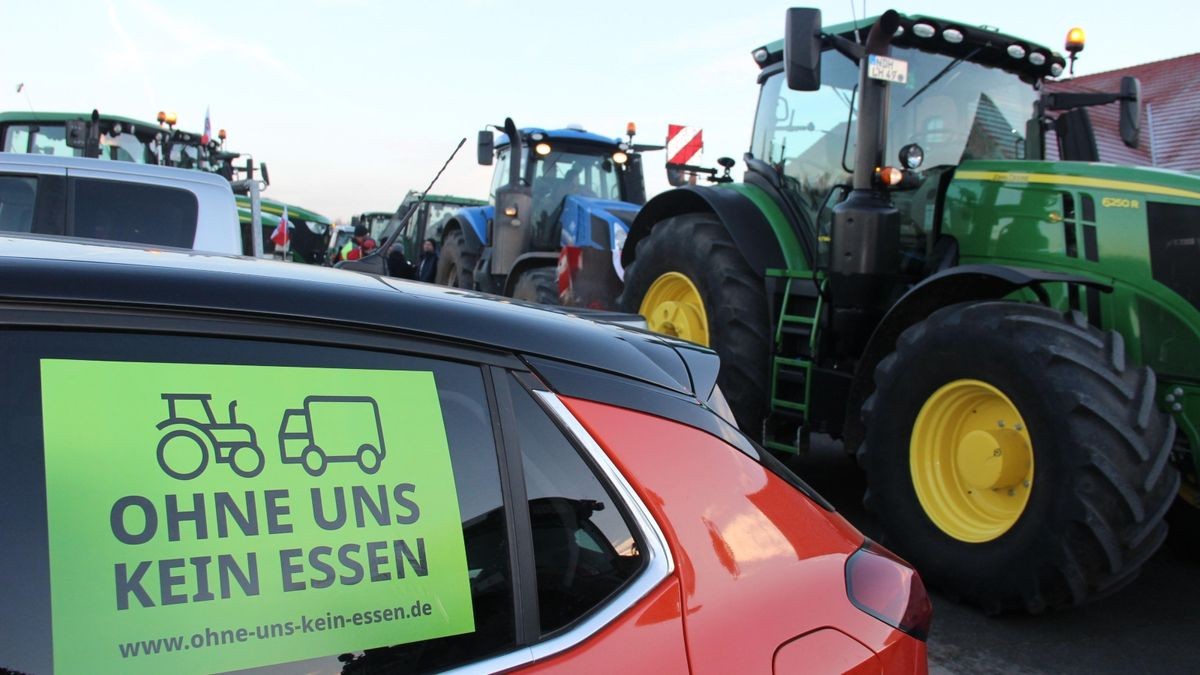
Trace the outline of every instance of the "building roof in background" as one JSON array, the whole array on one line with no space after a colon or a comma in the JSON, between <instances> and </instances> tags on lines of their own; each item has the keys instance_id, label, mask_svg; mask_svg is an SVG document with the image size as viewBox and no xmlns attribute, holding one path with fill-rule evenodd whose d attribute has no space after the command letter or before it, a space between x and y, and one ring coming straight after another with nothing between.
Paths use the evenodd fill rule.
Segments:
<instances>
[{"instance_id":1,"label":"building roof in background","mask_svg":"<svg viewBox=\"0 0 1200 675\"><path fill-rule=\"evenodd\" d=\"M1122 76L1135 76L1141 81L1143 114L1139 149L1128 148L1119 138L1119 106L1115 104L1088 108L1095 134L1100 159L1105 162L1151 166L1186 171L1200 171L1200 52L1175 58L1049 83L1048 90L1052 92L1119 92Z\"/></svg>"}]
</instances>

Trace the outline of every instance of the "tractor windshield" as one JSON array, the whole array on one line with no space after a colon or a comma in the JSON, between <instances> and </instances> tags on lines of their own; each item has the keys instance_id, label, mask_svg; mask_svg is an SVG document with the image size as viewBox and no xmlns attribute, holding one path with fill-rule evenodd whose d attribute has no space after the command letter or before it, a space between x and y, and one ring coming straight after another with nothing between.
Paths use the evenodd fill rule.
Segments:
<instances>
[{"instance_id":1,"label":"tractor windshield","mask_svg":"<svg viewBox=\"0 0 1200 675\"><path fill-rule=\"evenodd\" d=\"M955 62L953 57L906 48L894 48L894 57L908 62L908 83L891 85L887 142L885 161L897 163L899 148L916 142L926 153L921 171L956 165L967 159L1023 159L1025 122L1033 116L1038 92L1014 74L968 61ZM832 50L822 54L822 87L814 93L788 90L783 71L771 75L762 86L751 150L754 156L769 163L779 171L812 217L834 185L847 183L855 151L855 120L852 113L858 81L858 67L844 55ZM911 224L920 227L922 218L914 218Z\"/></svg>"},{"instance_id":2,"label":"tractor windshield","mask_svg":"<svg viewBox=\"0 0 1200 675\"><path fill-rule=\"evenodd\" d=\"M585 154L577 152L553 150L543 157L533 154L531 187L535 216L539 221L556 216L566 196L573 195L618 200L622 198L621 179L610 157L611 152L607 150L602 154Z\"/></svg>"},{"instance_id":3,"label":"tractor windshield","mask_svg":"<svg viewBox=\"0 0 1200 675\"><path fill-rule=\"evenodd\" d=\"M65 123L60 122L9 125L5 131L3 151L10 152L72 157L82 156L84 150L68 146ZM150 126L136 132L113 133L113 123L101 119L100 148L100 158L139 163L157 163L155 129Z\"/></svg>"}]
</instances>

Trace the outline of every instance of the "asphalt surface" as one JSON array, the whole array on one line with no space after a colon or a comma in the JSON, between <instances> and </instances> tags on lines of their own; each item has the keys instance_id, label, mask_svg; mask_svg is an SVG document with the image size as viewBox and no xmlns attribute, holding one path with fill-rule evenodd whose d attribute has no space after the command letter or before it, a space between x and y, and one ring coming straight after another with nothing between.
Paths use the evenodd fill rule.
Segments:
<instances>
[{"instance_id":1,"label":"asphalt surface","mask_svg":"<svg viewBox=\"0 0 1200 675\"><path fill-rule=\"evenodd\" d=\"M933 591L934 621L928 644L930 671L937 675L998 674L1200 673L1200 560L1167 545L1148 562L1139 578L1116 595L1080 608L1037 616L989 617L971 607L957 604ZM870 535L875 528L860 504L865 485L860 471L838 442L814 438L814 449L804 456L790 460L788 464L828 499L861 530Z\"/></svg>"}]
</instances>

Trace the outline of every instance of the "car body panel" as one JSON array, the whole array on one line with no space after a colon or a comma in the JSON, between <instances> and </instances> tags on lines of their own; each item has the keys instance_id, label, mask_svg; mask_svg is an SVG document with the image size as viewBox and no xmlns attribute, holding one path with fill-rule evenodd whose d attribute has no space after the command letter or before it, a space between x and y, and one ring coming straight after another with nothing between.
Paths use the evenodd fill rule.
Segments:
<instances>
[{"instance_id":1,"label":"car body panel","mask_svg":"<svg viewBox=\"0 0 1200 675\"><path fill-rule=\"evenodd\" d=\"M26 174L65 175L71 177L151 185L188 191L195 197L197 204L196 229L191 248L200 251L238 255L244 250L236 202L229 182L219 175L177 168L93 159L6 153L0 153L0 174Z\"/></svg>"},{"instance_id":2,"label":"car body panel","mask_svg":"<svg viewBox=\"0 0 1200 675\"><path fill-rule=\"evenodd\" d=\"M665 419L578 399L565 398L566 405L609 454L659 520L675 554L682 587L689 658L693 672L770 672L776 649L798 637L829 626L853 636L897 672L909 672L914 660L923 671L925 644L856 609L848 599L844 579L845 560L863 543L863 536L838 514L829 513L761 466L713 436ZM730 615L741 615L742 620L729 622ZM747 616L746 607L756 608Z\"/></svg>"}]
</instances>

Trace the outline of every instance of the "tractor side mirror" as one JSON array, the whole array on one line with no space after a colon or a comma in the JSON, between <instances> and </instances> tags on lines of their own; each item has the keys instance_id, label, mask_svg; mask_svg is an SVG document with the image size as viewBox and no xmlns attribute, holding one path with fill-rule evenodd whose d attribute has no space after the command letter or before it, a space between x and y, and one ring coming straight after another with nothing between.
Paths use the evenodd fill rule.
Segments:
<instances>
[{"instance_id":1,"label":"tractor side mirror","mask_svg":"<svg viewBox=\"0 0 1200 675\"><path fill-rule=\"evenodd\" d=\"M820 89L821 79L821 10L814 8L788 8L786 16L786 26L784 48L784 62L788 87L793 90L802 91L814 91Z\"/></svg>"},{"instance_id":2,"label":"tractor side mirror","mask_svg":"<svg viewBox=\"0 0 1200 675\"><path fill-rule=\"evenodd\" d=\"M494 137L492 132L487 129L478 131L477 159L479 165L492 165L494 160Z\"/></svg>"},{"instance_id":3,"label":"tractor side mirror","mask_svg":"<svg viewBox=\"0 0 1200 675\"><path fill-rule=\"evenodd\" d=\"M270 181L268 168L265 163L260 163L260 172L262 176L264 184L268 186L270 185Z\"/></svg>"},{"instance_id":4,"label":"tractor side mirror","mask_svg":"<svg viewBox=\"0 0 1200 675\"><path fill-rule=\"evenodd\" d=\"M1140 82L1137 78L1130 76L1124 76L1121 82L1121 95L1119 124L1121 137L1126 146L1133 148L1137 148L1139 144L1141 117L1140 93L1141 91Z\"/></svg>"}]
</instances>

